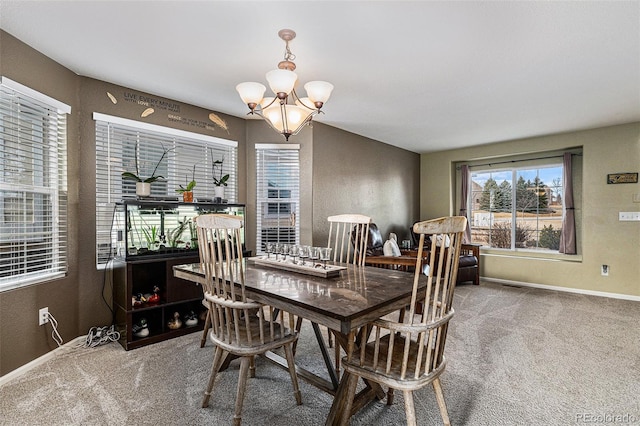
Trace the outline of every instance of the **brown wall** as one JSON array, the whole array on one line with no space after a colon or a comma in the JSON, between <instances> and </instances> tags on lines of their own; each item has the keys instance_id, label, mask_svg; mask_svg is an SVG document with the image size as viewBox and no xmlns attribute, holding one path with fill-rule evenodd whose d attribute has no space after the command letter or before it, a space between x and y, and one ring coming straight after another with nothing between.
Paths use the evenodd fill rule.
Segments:
<instances>
[{"instance_id":1,"label":"brown wall","mask_svg":"<svg viewBox=\"0 0 640 426\"><path fill-rule=\"evenodd\" d=\"M92 115L95 112L210 136L238 141L238 203L244 203L246 199L246 173L244 136L245 132L245 120L219 113L215 113L227 123L228 131L212 124L208 117L211 111L101 81L83 77L78 77L80 81L81 108L78 113L80 122L81 156L80 172L81 180L79 190L81 215L78 224L80 238L79 249L78 267L82 281L78 288L80 306L77 336L85 334L90 327L107 325L111 324L110 312L101 297L103 279L107 282L105 297L110 301L110 277L101 270L96 270L95 247L95 122ZM143 118L140 114L151 106L156 111ZM213 196L211 194L199 194L196 186L195 195ZM117 103L112 102L107 92L115 98ZM163 108L162 105L171 105L171 109ZM183 121L176 121L176 117L181 117ZM125 100L135 98L136 102ZM205 122L211 125L203 128ZM146 101L149 105L138 103Z\"/></svg>"},{"instance_id":2,"label":"brown wall","mask_svg":"<svg viewBox=\"0 0 640 426\"><path fill-rule=\"evenodd\" d=\"M156 106L154 113L144 118L140 114L149 106L125 100L125 93L178 105L181 117L197 122L208 122L208 110L105 82L78 76L0 29L0 74L68 104L73 108L68 123L69 254L68 259L68 273L65 278L0 293L0 377L56 348L49 325L38 326L37 313L39 308L46 306L59 322L59 331L65 342L87 333L90 327L111 324L110 312L101 297L104 275L95 266L95 125L92 115L96 112L238 141L238 202L247 204L247 246L255 252L255 143L284 143L283 139L260 120L247 120L218 113L228 124L229 133L217 127L203 128L169 118L169 110ZM418 215L419 155L317 123L311 128L306 128L289 141L301 145L301 241L306 244L322 244L326 239L326 215L356 210L372 216L385 231L396 230L400 238L403 231ZM108 278L104 297L111 300L111 289ZM112 103L107 91L116 98L117 103Z\"/></svg>"},{"instance_id":3,"label":"brown wall","mask_svg":"<svg viewBox=\"0 0 640 426\"><path fill-rule=\"evenodd\" d=\"M48 305L50 313L60 322L59 331L63 339L67 341L79 335L77 326L79 314L78 235L78 185L80 141L78 135L79 116L78 111L78 80L76 75L53 61L45 57L8 34L0 30L0 75L4 76L67 104L71 106L72 111L68 119L68 204L68 256L69 270L65 278L37 285L33 285L0 293L0 376L55 348L56 344L52 339L50 326L38 326L38 309Z\"/></svg>"}]
</instances>

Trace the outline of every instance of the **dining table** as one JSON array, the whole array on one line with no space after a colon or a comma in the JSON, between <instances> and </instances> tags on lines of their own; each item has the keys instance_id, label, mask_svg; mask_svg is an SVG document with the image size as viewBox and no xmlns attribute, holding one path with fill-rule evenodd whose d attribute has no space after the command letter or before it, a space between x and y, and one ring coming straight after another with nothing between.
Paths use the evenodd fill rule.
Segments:
<instances>
[{"instance_id":1,"label":"dining table","mask_svg":"<svg viewBox=\"0 0 640 426\"><path fill-rule=\"evenodd\" d=\"M332 276L318 276L280 268L276 265L266 265L258 258L243 258L246 297L250 299L290 313L311 322L326 366L329 379L296 365L296 372L301 379L334 396L332 405L326 420L325 425L339 424L345 405L346 385L349 373L344 371L339 379L320 332L319 325L326 327L334 333L336 342L346 351L357 349L357 339L361 328L372 321L407 307L412 297L414 274L395 270L335 263L341 270ZM365 381L365 386L355 397L352 408L353 414L375 399L383 399L386 394L379 384ZM205 275L200 263L174 265L174 276L199 284L204 284ZM286 362L276 353L266 353L265 358L286 368ZM418 287L418 291L422 290L425 285Z\"/></svg>"}]
</instances>

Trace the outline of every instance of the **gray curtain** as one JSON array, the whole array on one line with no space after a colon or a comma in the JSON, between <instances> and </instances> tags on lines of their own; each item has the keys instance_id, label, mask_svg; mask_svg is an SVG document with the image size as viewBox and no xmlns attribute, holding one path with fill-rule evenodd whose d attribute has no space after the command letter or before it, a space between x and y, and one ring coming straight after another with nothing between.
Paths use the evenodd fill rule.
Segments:
<instances>
[{"instance_id":1,"label":"gray curtain","mask_svg":"<svg viewBox=\"0 0 640 426\"><path fill-rule=\"evenodd\" d=\"M564 153L563 162L564 168L563 172L564 190L563 199L564 197L564 215L560 240L559 252L566 254L576 254L576 238L575 219L573 193L572 176L572 157L571 153Z\"/></svg>"},{"instance_id":2,"label":"gray curtain","mask_svg":"<svg viewBox=\"0 0 640 426\"><path fill-rule=\"evenodd\" d=\"M461 165L461 173L462 177L461 182L461 198L459 215L463 216L468 218L467 213L467 205L469 197L469 188L470 174L468 165ZM463 243L471 243L471 235L470 224L471 223L467 222L467 227L464 234L463 239Z\"/></svg>"}]
</instances>

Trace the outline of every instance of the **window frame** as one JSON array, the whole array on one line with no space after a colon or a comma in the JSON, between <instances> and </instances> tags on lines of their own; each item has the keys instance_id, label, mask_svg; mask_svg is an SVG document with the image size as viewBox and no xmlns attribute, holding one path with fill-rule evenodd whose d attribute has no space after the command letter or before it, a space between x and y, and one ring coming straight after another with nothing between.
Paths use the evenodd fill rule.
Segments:
<instances>
[{"instance_id":1,"label":"window frame","mask_svg":"<svg viewBox=\"0 0 640 426\"><path fill-rule=\"evenodd\" d=\"M224 191L227 204L237 203L238 183L238 142L220 138L94 112L93 117L95 122L96 168L96 268L103 269L114 256L118 240L117 232L112 225L115 203L124 199L132 199L136 198L134 181L122 179L121 174L125 169L125 165L132 161L131 156L125 158L124 152L132 152L130 144L135 143L138 150L142 150L148 166L152 170L165 150L169 150L162 160L161 169L164 180L152 183L151 198L156 197L181 201L180 195L176 191L181 184L183 188L192 177L191 164L196 160L198 167L195 173L197 198L212 202L214 195L211 162L220 159L220 155L225 156L223 173L231 174ZM140 149L138 143L143 144L147 147Z\"/></svg>"},{"instance_id":2,"label":"window frame","mask_svg":"<svg viewBox=\"0 0 640 426\"><path fill-rule=\"evenodd\" d=\"M562 166L562 156L564 152L572 152L574 160L582 157L582 147L576 147L563 150L540 152L534 154L509 156L473 161L464 161L457 163L457 174L456 200L460 200L461 188L460 164L468 164L471 174L503 171L509 171L511 175L511 199L516 201L516 184L519 176L518 171ZM511 210L511 248L492 247L482 243L483 254L491 254L520 257L541 258L552 260L562 260L581 261L581 231L582 169L580 160L572 168L575 211L576 219L577 255L567 255L555 250L536 247L514 247L514 230L517 225L514 217L518 209L516 203L512 201ZM470 175L469 184L469 197L467 201L467 215L472 233L474 228L474 215L473 180ZM565 212L563 188L561 195L563 204L560 221L564 219ZM553 183L542 180L545 185L551 187ZM540 225L536 232L541 232L544 226ZM476 240L472 240L473 244L478 244Z\"/></svg>"},{"instance_id":3,"label":"window frame","mask_svg":"<svg viewBox=\"0 0 640 426\"><path fill-rule=\"evenodd\" d=\"M0 114L4 115L0 120L0 169L3 177L7 167L11 168L10 162L31 172L31 176L18 181L1 179L0 184L0 241L5 240L8 257L3 258L2 265L10 265L9 271L20 271L0 277L0 291L8 290L61 278L68 273L67 250L67 199L68 195L67 180L67 117L71 112L71 106L3 76L0 79ZM11 221L6 222L8 206L12 217L24 217L20 222ZM8 152L20 150L18 154Z\"/></svg>"},{"instance_id":4,"label":"window frame","mask_svg":"<svg viewBox=\"0 0 640 426\"><path fill-rule=\"evenodd\" d=\"M264 254L264 246L266 242L285 242L291 244L300 244L300 226L299 222L300 212L300 144L255 144L256 156L256 255ZM288 177L282 175L270 178L264 174L264 169L269 166L277 168L282 172L292 174ZM266 154L276 156L283 155L283 163L265 161L262 157ZM269 179L278 179L286 186L278 187L269 187ZM263 241L263 231L273 232L277 232L275 238L267 238L267 241ZM280 238L281 231L286 229L284 240ZM272 223L274 226L265 227L265 223ZM295 157L294 163L287 156ZM288 171L283 165L290 165ZM295 234L291 238L291 228ZM294 180L288 180L292 175ZM284 206L286 211L281 212ZM275 206L276 212L272 211Z\"/></svg>"}]
</instances>

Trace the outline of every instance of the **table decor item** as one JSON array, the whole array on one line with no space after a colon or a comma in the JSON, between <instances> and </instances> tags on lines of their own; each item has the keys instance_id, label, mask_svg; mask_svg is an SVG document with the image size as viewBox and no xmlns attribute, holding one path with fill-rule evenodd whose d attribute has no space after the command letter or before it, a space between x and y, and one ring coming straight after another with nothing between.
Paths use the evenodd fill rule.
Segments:
<instances>
[{"instance_id":1,"label":"table decor item","mask_svg":"<svg viewBox=\"0 0 640 426\"><path fill-rule=\"evenodd\" d=\"M335 265L326 265L326 267L319 263L318 264L314 264L307 262L306 264L294 263L292 259L284 261L271 259L264 257L253 257L248 259L248 260L258 265L270 267L308 275L323 277L325 278L339 276L341 271L346 270L347 266Z\"/></svg>"}]
</instances>

